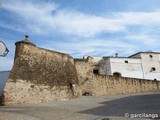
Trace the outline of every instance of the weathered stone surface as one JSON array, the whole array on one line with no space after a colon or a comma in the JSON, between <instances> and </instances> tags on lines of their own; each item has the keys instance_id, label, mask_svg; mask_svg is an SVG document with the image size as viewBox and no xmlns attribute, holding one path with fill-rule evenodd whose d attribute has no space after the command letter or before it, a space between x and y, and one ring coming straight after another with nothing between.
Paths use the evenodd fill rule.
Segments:
<instances>
[{"instance_id":1,"label":"weathered stone surface","mask_svg":"<svg viewBox=\"0 0 160 120\"><path fill-rule=\"evenodd\" d=\"M117 78L109 76L100 76L92 75L85 83L81 85L82 94L86 92L92 93L92 95L103 95L118 94L133 93L147 91L155 91L160 90L160 82L156 81L146 80L139 79L127 78Z\"/></svg>"},{"instance_id":2,"label":"weathered stone surface","mask_svg":"<svg viewBox=\"0 0 160 120\"><path fill-rule=\"evenodd\" d=\"M62 100L69 99L73 97L72 95L72 91L70 90L68 86L52 86L52 89L49 85L35 84L34 84L27 80L23 80L17 79L17 81L16 82L9 80L10 82L7 83L5 89L4 88L5 100L5 105L15 104L30 103L34 103L47 102L55 100Z\"/></svg>"},{"instance_id":3,"label":"weathered stone surface","mask_svg":"<svg viewBox=\"0 0 160 120\"><path fill-rule=\"evenodd\" d=\"M13 68L11 72L10 79L12 79L16 81L16 79L19 79L31 81L32 83L39 84L43 84L51 86L51 87L56 85L65 86L69 84L71 80L75 79L78 83L78 80L76 70L74 65L74 61L72 57L66 54L53 51L40 48L37 47L32 45L33 44L27 44L19 42L17 43L16 44L16 51L14 64Z\"/></svg>"},{"instance_id":4,"label":"weathered stone surface","mask_svg":"<svg viewBox=\"0 0 160 120\"><path fill-rule=\"evenodd\" d=\"M71 82L73 79L76 83L76 87L78 83L78 81L77 72L74 63L74 59L70 56L66 54L41 48L36 47L35 45L30 43L30 42L21 41L16 43L16 50L15 55L14 66L13 67L4 91L5 100L6 104L28 103L35 103L43 101L55 100L60 99L67 99L72 97L76 97L79 93L73 95L73 91L70 87Z\"/></svg>"},{"instance_id":5,"label":"weathered stone surface","mask_svg":"<svg viewBox=\"0 0 160 120\"><path fill-rule=\"evenodd\" d=\"M28 42L22 41L24 42L16 42L16 51L15 56L14 65L12 70L8 81L4 90L3 102L7 105L10 104L33 103L45 102L53 100L60 100L69 99L74 97L78 97L80 95L99 95L120 94L138 92L147 91L151 91L160 90L160 82L158 81L146 80L140 79L124 78L120 77L118 78L110 76L102 76L93 74L93 67L92 57L87 57L89 58L83 60L77 59L74 60L72 57L66 54L40 48L37 47L33 44L27 41ZM73 91L72 83L73 79L75 86Z\"/></svg>"},{"instance_id":6,"label":"weathered stone surface","mask_svg":"<svg viewBox=\"0 0 160 120\"><path fill-rule=\"evenodd\" d=\"M86 82L89 78L90 77L92 76L93 70L93 66L92 57L88 57L87 59L75 59L74 62L75 60L75 65L77 72L80 86L85 83L85 80Z\"/></svg>"},{"instance_id":7,"label":"weathered stone surface","mask_svg":"<svg viewBox=\"0 0 160 120\"><path fill-rule=\"evenodd\" d=\"M160 82L158 81L149 80L139 79L128 78L120 77L118 78L110 76L94 75L93 72L93 67L92 58L88 58L88 60L76 60L75 63L78 75L80 85L81 95L86 95L84 94L88 93L91 95L101 95L118 94L133 93L138 92L149 91L153 91L160 90Z\"/></svg>"}]
</instances>

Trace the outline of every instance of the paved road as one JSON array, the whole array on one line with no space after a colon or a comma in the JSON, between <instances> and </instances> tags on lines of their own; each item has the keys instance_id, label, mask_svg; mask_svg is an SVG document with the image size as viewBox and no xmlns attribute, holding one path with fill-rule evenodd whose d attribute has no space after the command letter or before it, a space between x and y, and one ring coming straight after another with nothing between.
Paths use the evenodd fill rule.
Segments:
<instances>
[{"instance_id":1,"label":"paved road","mask_svg":"<svg viewBox=\"0 0 160 120\"><path fill-rule=\"evenodd\" d=\"M149 118L148 119L149 120L153 117L157 117L158 114L160 115L160 91L158 92L154 92L142 93L123 95L98 96L88 96L75 99L71 100L55 102L46 103L38 104L32 104L13 106L1 106L0 109L0 120L127 120L131 118L135 117L135 115L140 114L142 116L146 116L150 114L151 117ZM142 120L142 119L147 120L147 119L148 118L140 118ZM125 117L125 115L130 116L129 118ZM159 115L159 118L155 118L160 120L160 116Z\"/></svg>"}]
</instances>

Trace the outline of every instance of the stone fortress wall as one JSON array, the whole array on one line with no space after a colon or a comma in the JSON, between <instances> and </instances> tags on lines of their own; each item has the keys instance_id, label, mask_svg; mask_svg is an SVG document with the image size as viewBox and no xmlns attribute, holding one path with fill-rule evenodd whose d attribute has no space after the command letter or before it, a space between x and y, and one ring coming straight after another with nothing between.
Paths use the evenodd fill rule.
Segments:
<instances>
[{"instance_id":1,"label":"stone fortress wall","mask_svg":"<svg viewBox=\"0 0 160 120\"><path fill-rule=\"evenodd\" d=\"M160 81L147 80L141 79L130 78L122 77L116 77L104 75L97 75L93 74L94 65L91 59L93 58L89 57L89 61L88 59L80 60L76 60L75 63L78 75L79 80L79 84L81 92L81 95L103 95L118 94L133 93L138 92L151 91L155 91L160 90Z\"/></svg>"},{"instance_id":2,"label":"stone fortress wall","mask_svg":"<svg viewBox=\"0 0 160 120\"><path fill-rule=\"evenodd\" d=\"M8 81L4 90L6 104L15 103L30 103L35 102L48 101L52 99L66 99L71 98L73 97L71 88L70 87L71 80L75 80L78 84L78 79L76 69L74 63L74 59L70 56L66 54L49 50L41 48L36 47L32 42L31 44L28 40L24 40L16 43L16 48L14 64Z\"/></svg>"},{"instance_id":3,"label":"stone fortress wall","mask_svg":"<svg viewBox=\"0 0 160 120\"><path fill-rule=\"evenodd\" d=\"M4 96L3 100L6 105L12 104L31 103L45 102L53 100L59 100L68 99L79 96L84 95L98 95L119 94L130 93L134 92L151 91L160 90L160 82L156 81L146 80L141 79L121 78L123 77L118 78L110 76L102 76L93 74L93 66L92 57L88 57L87 59L74 59L70 56L66 54L58 52L36 47L37 46L30 42L26 39L16 43L16 50L14 64L8 81L4 90ZM74 92L71 86L71 81L74 80L76 85Z\"/></svg>"}]
</instances>

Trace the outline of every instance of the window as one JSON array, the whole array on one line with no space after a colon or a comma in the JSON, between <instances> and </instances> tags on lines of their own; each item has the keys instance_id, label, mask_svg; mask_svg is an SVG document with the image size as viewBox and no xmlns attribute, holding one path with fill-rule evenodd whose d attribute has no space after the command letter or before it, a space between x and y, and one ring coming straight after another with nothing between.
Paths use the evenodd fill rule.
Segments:
<instances>
[{"instance_id":1,"label":"window","mask_svg":"<svg viewBox=\"0 0 160 120\"><path fill-rule=\"evenodd\" d=\"M157 69L154 67L152 67L152 70L155 71Z\"/></svg>"},{"instance_id":2,"label":"window","mask_svg":"<svg viewBox=\"0 0 160 120\"><path fill-rule=\"evenodd\" d=\"M151 55L148 56L151 58L153 58L153 56Z\"/></svg>"},{"instance_id":3,"label":"window","mask_svg":"<svg viewBox=\"0 0 160 120\"><path fill-rule=\"evenodd\" d=\"M125 63L128 63L128 60L125 60Z\"/></svg>"},{"instance_id":4,"label":"window","mask_svg":"<svg viewBox=\"0 0 160 120\"><path fill-rule=\"evenodd\" d=\"M94 74L99 74L99 70L95 69L93 71Z\"/></svg>"},{"instance_id":5,"label":"window","mask_svg":"<svg viewBox=\"0 0 160 120\"><path fill-rule=\"evenodd\" d=\"M156 71L156 68L154 67L152 67L150 71L150 72L155 71Z\"/></svg>"}]
</instances>

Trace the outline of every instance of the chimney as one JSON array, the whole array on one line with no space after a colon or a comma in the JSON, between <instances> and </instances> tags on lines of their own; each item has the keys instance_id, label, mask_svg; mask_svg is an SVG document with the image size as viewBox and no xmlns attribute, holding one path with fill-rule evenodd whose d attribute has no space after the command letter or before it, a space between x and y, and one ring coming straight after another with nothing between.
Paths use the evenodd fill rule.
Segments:
<instances>
[{"instance_id":1,"label":"chimney","mask_svg":"<svg viewBox=\"0 0 160 120\"><path fill-rule=\"evenodd\" d=\"M115 57L118 57L118 53L117 54L116 52Z\"/></svg>"}]
</instances>

